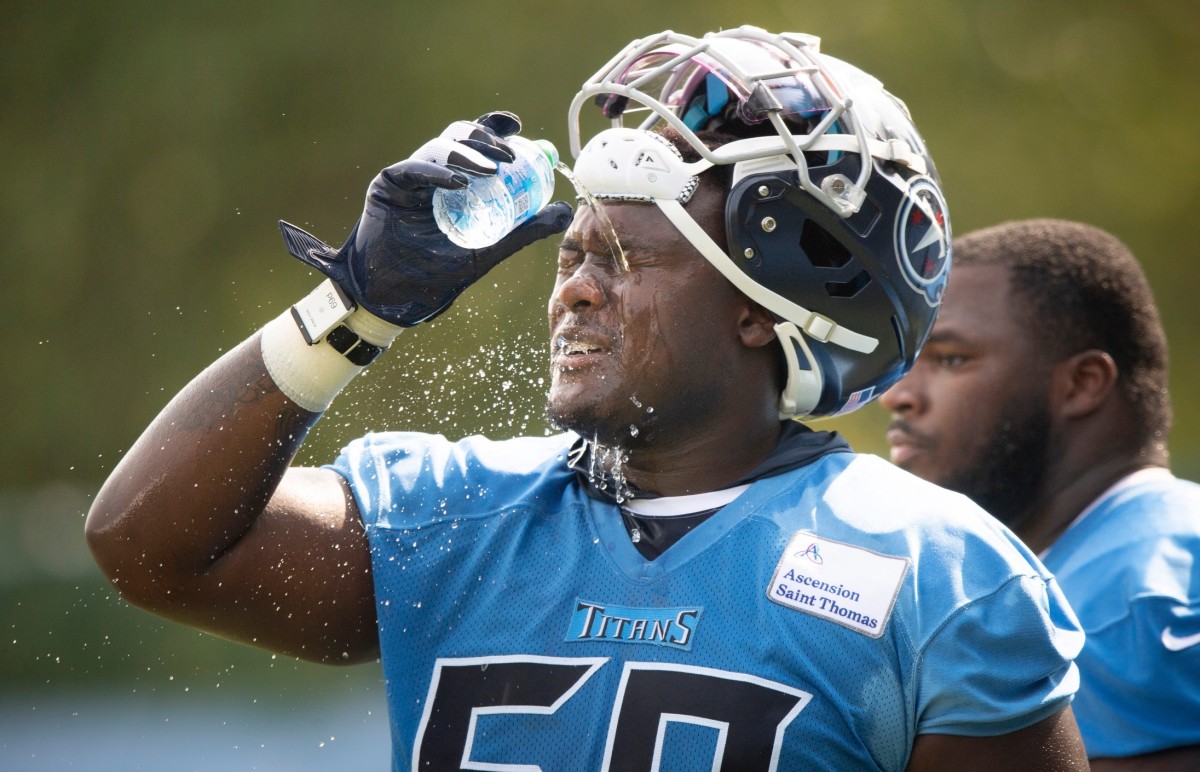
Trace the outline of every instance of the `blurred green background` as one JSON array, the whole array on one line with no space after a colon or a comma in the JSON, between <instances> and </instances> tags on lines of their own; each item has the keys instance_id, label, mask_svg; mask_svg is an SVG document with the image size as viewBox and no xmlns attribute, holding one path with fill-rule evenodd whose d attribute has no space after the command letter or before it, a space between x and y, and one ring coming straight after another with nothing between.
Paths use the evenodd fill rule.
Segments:
<instances>
[{"instance_id":1,"label":"blurred green background","mask_svg":"<svg viewBox=\"0 0 1200 772\"><path fill-rule=\"evenodd\" d=\"M357 216L366 185L379 168L402 158L452 120L506 108L523 116L526 135L547 137L567 151L565 109L580 84L629 41L668 28L692 34L746 23L818 34L825 50L874 74L907 102L939 165L957 234L1015 217L1052 216L1090 221L1119 235L1141 257L1157 294L1171 343L1176 422L1171 444L1176 473L1200 479L1200 404L1192 389L1200 367L1192 226L1200 199L1200 5L1172 0L737 1L613 0L604 3L358 2L57 3L10 0L0 5L0 200L4 423L0 485L0 768L336 768L365 746L382 767L387 740L377 668L324 668L283 660L162 622L121 602L94 569L82 540L83 515L101 481L151 418L190 377L310 289L318 277L284 253L275 221L285 218L338 245ZM435 322L404 334L400 345L341 396L303 451L306 463L325 461L346 441L369 429L405 428L500 436L543 431L544 299L552 281L553 244L531 247L492 273ZM835 423L863 451L884 453L882 408L874 406ZM67 756L37 732L87 735L92 721L96 738L86 757ZM176 754L167 765L146 744L170 725ZM336 704L340 723L366 740L335 739L326 723Z\"/></svg>"}]
</instances>

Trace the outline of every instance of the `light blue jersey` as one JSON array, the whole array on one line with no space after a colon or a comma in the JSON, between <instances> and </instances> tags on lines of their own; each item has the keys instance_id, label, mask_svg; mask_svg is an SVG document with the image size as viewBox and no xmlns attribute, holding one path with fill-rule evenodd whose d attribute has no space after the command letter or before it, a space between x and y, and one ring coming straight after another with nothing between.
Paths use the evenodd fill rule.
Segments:
<instances>
[{"instance_id":1,"label":"light blue jersey","mask_svg":"<svg viewBox=\"0 0 1200 772\"><path fill-rule=\"evenodd\" d=\"M1046 566L1053 571L1086 630L1087 642L1078 660L1082 682L1073 709L1090 757L1137 755L1173 747L1200 744L1200 485L1176 479L1163 469L1136 473L1107 492L1054 543L1044 556Z\"/></svg>"},{"instance_id":2,"label":"light blue jersey","mask_svg":"<svg viewBox=\"0 0 1200 772\"><path fill-rule=\"evenodd\" d=\"M353 443L333 466L350 481L370 539L396 769L589 770L902 770L918 733L996 735L1020 729L1064 708L1078 685L1073 659L1083 641L1077 623L1053 579L1010 533L965 498L928 484L875 457L835 452L793 471L759 480L651 562L630 541L615 505L590 498L566 462L573 435L494 442L476 437L453 443L435 435L374 434Z\"/></svg>"}]
</instances>

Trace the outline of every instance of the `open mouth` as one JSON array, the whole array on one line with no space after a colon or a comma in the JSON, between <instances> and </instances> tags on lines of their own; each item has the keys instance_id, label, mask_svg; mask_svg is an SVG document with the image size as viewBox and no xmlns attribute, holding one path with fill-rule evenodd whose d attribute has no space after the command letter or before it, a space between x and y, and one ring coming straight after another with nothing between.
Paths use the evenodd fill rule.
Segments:
<instances>
[{"instance_id":1,"label":"open mouth","mask_svg":"<svg viewBox=\"0 0 1200 772\"><path fill-rule=\"evenodd\" d=\"M561 335L556 341L556 352L565 356L585 355L601 350L601 345L585 341L575 340L569 340Z\"/></svg>"},{"instance_id":2,"label":"open mouth","mask_svg":"<svg viewBox=\"0 0 1200 772\"><path fill-rule=\"evenodd\" d=\"M610 351L609 346L605 342L589 337L580 335L560 334L554 338L552 349L552 364L561 369L571 369L581 367L596 362Z\"/></svg>"}]
</instances>

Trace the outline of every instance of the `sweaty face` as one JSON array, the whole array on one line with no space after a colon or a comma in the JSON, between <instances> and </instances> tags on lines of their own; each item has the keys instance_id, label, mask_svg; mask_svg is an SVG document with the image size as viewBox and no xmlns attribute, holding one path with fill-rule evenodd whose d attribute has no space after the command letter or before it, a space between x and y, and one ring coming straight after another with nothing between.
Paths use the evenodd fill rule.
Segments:
<instances>
[{"instance_id":1,"label":"sweaty face","mask_svg":"<svg viewBox=\"0 0 1200 772\"><path fill-rule=\"evenodd\" d=\"M632 446L703 421L703 416L728 400L736 350L738 317L748 301L696 251L652 203L608 202L601 217L591 207L581 205L559 248L557 277L549 305L551 341L551 384L546 412L554 424L606 444ZM696 217L720 211L707 212L699 192L689 211ZM613 253L619 240L628 268Z\"/></svg>"},{"instance_id":2,"label":"sweaty face","mask_svg":"<svg viewBox=\"0 0 1200 772\"><path fill-rule=\"evenodd\" d=\"M1051 367L1009 293L1007 271L995 266L956 266L936 324L912 371L881 397L881 404L893 413L887 436L893 462L920 477L965 494L1010 526L1017 526L1038 494L1049 451L1049 375Z\"/></svg>"}]
</instances>

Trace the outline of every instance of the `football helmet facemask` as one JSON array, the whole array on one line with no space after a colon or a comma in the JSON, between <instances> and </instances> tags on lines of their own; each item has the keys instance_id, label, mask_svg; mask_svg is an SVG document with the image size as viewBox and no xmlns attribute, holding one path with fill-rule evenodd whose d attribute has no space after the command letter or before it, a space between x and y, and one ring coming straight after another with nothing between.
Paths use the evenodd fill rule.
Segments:
<instances>
[{"instance_id":1,"label":"football helmet facemask","mask_svg":"<svg viewBox=\"0 0 1200 772\"><path fill-rule=\"evenodd\" d=\"M774 314L789 373L779 404L780 418L831 416L851 411L873 400L909 370L933 325L949 273L951 236L947 210L933 163L904 105L869 74L820 52L818 38L796 33L773 34L749 26L694 38L669 31L635 41L584 84L570 106L569 128L575 180L584 195L597 199L641 200L655 203L688 240L735 286ZM732 163L732 184L726 203L727 250L716 244L684 209L704 169ZM612 124L580 147L580 117L584 106L595 101ZM669 127L700 157L688 164L662 132ZM734 139L711 149L695 132L712 129ZM636 112L648 113L637 127L625 127L625 118Z\"/></svg>"}]
</instances>

